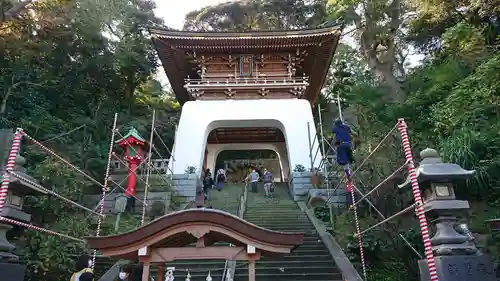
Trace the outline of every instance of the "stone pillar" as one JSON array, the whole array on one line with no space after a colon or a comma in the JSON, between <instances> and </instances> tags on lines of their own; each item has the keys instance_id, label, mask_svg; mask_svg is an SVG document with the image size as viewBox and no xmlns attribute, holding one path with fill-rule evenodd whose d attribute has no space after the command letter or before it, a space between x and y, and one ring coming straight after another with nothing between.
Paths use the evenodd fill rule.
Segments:
<instances>
[{"instance_id":1,"label":"stone pillar","mask_svg":"<svg viewBox=\"0 0 500 281\"><path fill-rule=\"evenodd\" d=\"M292 195L296 201L301 201L306 200L309 193L309 190L313 188L312 184L311 183L312 172L293 172L291 176L290 190Z\"/></svg>"},{"instance_id":2,"label":"stone pillar","mask_svg":"<svg viewBox=\"0 0 500 281\"><path fill-rule=\"evenodd\" d=\"M437 152L432 149L427 148L420 153L422 160L416 171L418 181L424 197L424 211L430 222L430 226L435 232L431 239L439 281L496 281L494 267L490 258L480 253L464 230L466 226L460 225L457 217L465 215L469 207L468 201L457 200L454 191L454 185L456 181L465 179L473 175L475 171L468 171L456 164L448 163L443 163ZM428 281L430 278L426 260L419 260L421 281ZM409 180L400 187L410 186Z\"/></svg>"}]
</instances>

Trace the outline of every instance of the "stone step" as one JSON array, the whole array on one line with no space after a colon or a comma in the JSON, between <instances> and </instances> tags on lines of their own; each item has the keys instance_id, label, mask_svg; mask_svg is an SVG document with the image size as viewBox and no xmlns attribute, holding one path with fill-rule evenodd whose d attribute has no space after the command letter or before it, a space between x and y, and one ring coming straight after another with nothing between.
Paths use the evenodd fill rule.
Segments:
<instances>
[{"instance_id":1,"label":"stone step","mask_svg":"<svg viewBox=\"0 0 500 281\"><path fill-rule=\"evenodd\" d=\"M279 276L282 274L289 274L300 275L307 274L312 272L316 273L329 274L333 275L338 273L337 269L331 264L328 266L297 266L299 265L293 266L286 266L274 267L270 266L264 267L261 262L257 262L256 267L256 274L259 278L263 275L277 274L275 275ZM238 270L244 271L248 270L246 265L242 265L239 269L237 266L236 272L238 275Z\"/></svg>"},{"instance_id":2,"label":"stone step","mask_svg":"<svg viewBox=\"0 0 500 281\"><path fill-rule=\"evenodd\" d=\"M279 225L276 225L276 222L272 223L267 222L263 223L261 222L257 222L259 223L253 223L261 227L266 228L278 230L285 229L294 229L298 230L305 229L309 229L314 226L313 225L305 222L298 222L297 224L289 223L290 224L281 223L281 221Z\"/></svg>"},{"instance_id":3,"label":"stone step","mask_svg":"<svg viewBox=\"0 0 500 281\"><path fill-rule=\"evenodd\" d=\"M263 281L291 280L302 281L341 281L342 277L331 256L329 251L324 245L314 226L309 220L306 214L300 210L297 204L291 200L286 191L280 190L276 195L277 199L264 199L261 194L249 194L248 206L244 216L246 220L261 227L272 230L287 232L300 232L304 233L304 238L303 243L296 248L291 253L281 257L264 257L257 261L256 268L256 280ZM237 268L234 281L243 281L248 279L248 272L246 268ZM244 261L237 264L244 266Z\"/></svg>"},{"instance_id":4,"label":"stone step","mask_svg":"<svg viewBox=\"0 0 500 281\"><path fill-rule=\"evenodd\" d=\"M272 267L270 268L297 267L331 267L335 265L332 261L325 258L324 260L320 259L314 260L310 259L301 261L297 260L269 260L262 258L257 262L256 267L257 269L262 268L267 268ZM236 266L242 266L247 263L243 261L238 261Z\"/></svg>"},{"instance_id":5,"label":"stone step","mask_svg":"<svg viewBox=\"0 0 500 281\"><path fill-rule=\"evenodd\" d=\"M244 218L245 220L252 221L261 222L259 223L270 222L268 223L275 222L279 217L280 222L287 223L285 222L291 223L295 221L296 223L299 222L304 222L308 221L308 218L304 216L299 215L287 214L274 213L270 212L271 213L260 213L250 214Z\"/></svg>"},{"instance_id":6,"label":"stone step","mask_svg":"<svg viewBox=\"0 0 500 281\"><path fill-rule=\"evenodd\" d=\"M167 267L175 267L177 271L178 270L185 269L190 269L194 268L199 269L204 269L211 270L223 268L225 265L225 260L180 260L178 261L174 261L166 264Z\"/></svg>"},{"instance_id":7,"label":"stone step","mask_svg":"<svg viewBox=\"0 0 500 281\"><path fill-rule=\"evenodd\" d=\"M263 257L259 260L262 261L271 261L273 262L278 261L286 263L287 262L299 262L301 263L307 261L325 261L327 260L332 261L331 256L328 252L328 254L313 254L305 253L301 255L288 255L281 257L278 258L274 257Z\"/></svg>"},{"instance_id":8,"label":"stone step","mask_svg":"<svg viewBox=\"0 0 500 281\"><path fill-rule=\"evenodd\" d=\"M256 273L256 280L263 281L285 281L289 280L302 281L323 280L336 281L341 281L343 276L339 273L317 273L312 271L308 271L310 272L300 274L296 274L278 273L280 274L272 273L264 273L262 274ZM234 279L234 281L245 281L249 280L248 277L248 271L244 272L242 270L238 271L237 269Z\"/></svg>"},{"instance_id":9,"label":"stone step","mask_svg":"<svg viewBox=\"0 0 500 281\"><path fill-rule=\"evenodd\" d=\"M327 248L323 247L324 248L317 248L313 249L309 248L301 248L299 245L293 252L287 255L305 255L303 254L311 255L315 255L322 254L320 255L328 254L330 253Z\"/></svg>"}]
</instances>

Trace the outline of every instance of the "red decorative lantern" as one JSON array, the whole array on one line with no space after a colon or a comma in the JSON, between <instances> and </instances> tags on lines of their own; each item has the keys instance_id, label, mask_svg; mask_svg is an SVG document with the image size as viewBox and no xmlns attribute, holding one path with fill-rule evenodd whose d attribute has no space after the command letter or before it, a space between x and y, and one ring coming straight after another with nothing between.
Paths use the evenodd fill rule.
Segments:
<instances>
[{"instance_id":1,"label":"red decorative lantern","mask_svg":"<svg viewBox=\"0 0 500 281\"><path fill-rule=\"evenodd\" d=\"M136 182L137 180L136 171L141 162L143 161L145 153L144 154L145 149L144 148L146 143L145 139L141 137L135 128L131 128L129 132L121 139L116 141L120 147L125 147L125 155L124 159L129 163L128 172L128 180L126 189L125 196L130 197L135 196L136 192Z\"/></svg>"}]
</instances>

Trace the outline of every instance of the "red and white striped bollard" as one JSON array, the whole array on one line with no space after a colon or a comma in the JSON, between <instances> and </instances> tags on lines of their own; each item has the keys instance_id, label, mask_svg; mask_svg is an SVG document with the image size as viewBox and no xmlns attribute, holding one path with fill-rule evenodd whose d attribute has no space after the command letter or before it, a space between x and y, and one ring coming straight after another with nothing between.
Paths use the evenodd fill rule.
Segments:
<instances>
[{"instance_id":1,"label":"red and white striped bollard","mask_svg":"<svg viewBox=\"0 0 500 281\"><path fill-rule=\"evenodd\" d=\"M417 179L411 148L407 131L407 126L404 119L398 119L398 128L400 132L402 140L402 144L405 157L408 163L408 168L411 185L414 198L414 201L419 204L416 206L415 211L419 221L421 232L422 239L424 244L425 254L428 266L431 281L438 281L438 278L435 261L431 244L427 222L423 207L423 202Z\"/></svg>"}]
</instances>

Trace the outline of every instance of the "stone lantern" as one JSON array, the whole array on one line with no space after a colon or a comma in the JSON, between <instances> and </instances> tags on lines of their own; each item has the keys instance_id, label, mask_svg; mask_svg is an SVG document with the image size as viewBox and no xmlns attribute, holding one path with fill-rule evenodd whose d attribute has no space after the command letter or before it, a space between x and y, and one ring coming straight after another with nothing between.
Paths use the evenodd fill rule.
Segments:
<instances>
[{"instance_id":1,"label":"stone lantern","mask_svg":"<svg viewBox=\"0 0 500 281\"><path fill-rule=\"evenodd\" d=\"M23 211L24 200L27 195L37 196L46 194L47 193L29 183L14 176L10 176L10 182L6 202L2 210L0 216L27 223L31 221L31 216ZM0 222L0 271L2 275L8 277L8 281L22 281L24 277L25 266L20 263L18 257L13 252L16 247L8 241L6 237L7 232L15 227L5 222ZM0 130L0 148L1 174L3 175L6 162L13 136L12 130ZM15 160L15 164L14 173L24 178L36 183L36 180L27 174L24 167L25 161L24 157L18 155Z\"/></svg>"},{"instance_id":2,"label":"stone lantern","mask_svg":"<svg viewBox=\"0 0 500 281\"><path fill-rule=\"evenodd\" d=\"M492 263L489 257L481 254L472 242L469 232L465 225L459 223L458 216L466 215L469 205L468 201L455 199L454 184L458 181L471 177L475 172L464 169L455 163L443 163L436 150L427 148L420 153L422 160L416 169L417 179L423 194L424 205L423 209L431 223L431 227L435 232L431 239L432 247L434 254L439 281L491 281L496 280ZM430 279L426 260L420 260L419 264L421 280L426 281ZM409 178L399 187L403 188L411 186Z\"/></svg>"},{"instance_id":3,"label":"stone lantern","mask_svg":"<svg viewBox=\"0 0 500 281\"><path fill-rule=\"evenodd\" d=\"M125 150L125 155L124 159L129 163L128 172L128 179L126 188L125 195L128 199L128 209L133 210L135 202L136 191L137 173L137 169L143 160L145 155L144 146L145 148L146 141L138 132L135 128L131 128L127 134L121 139L116 141L121 148L122 146Z\"/></svg>"}]
</instances>

